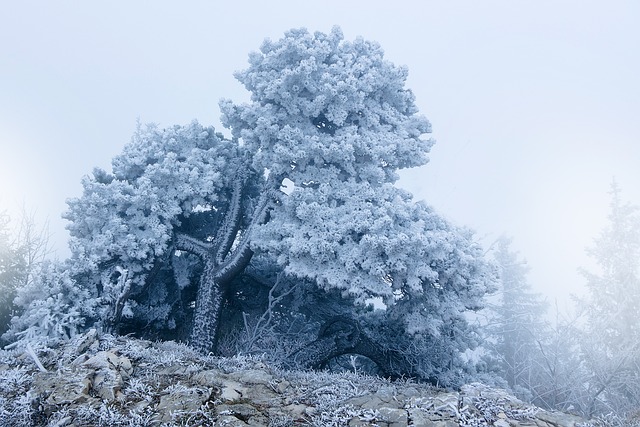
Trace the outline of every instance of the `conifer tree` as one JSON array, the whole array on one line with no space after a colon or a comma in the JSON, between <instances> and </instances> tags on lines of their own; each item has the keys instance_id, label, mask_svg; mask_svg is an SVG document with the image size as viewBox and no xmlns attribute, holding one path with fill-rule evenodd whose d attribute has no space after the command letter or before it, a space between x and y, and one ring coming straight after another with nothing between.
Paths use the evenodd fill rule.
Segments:
<instances>
[{"instance_id":1,"label":"conifer tree","mask_svg":"<svg viewBox=\"0 0 640 427\"><path fill-rule=\"evenodd\" d=\"M500 362L502 376L507 382L510 388L523 397L531 397L532 389L535 385L534 381L536 366L535 360L539 352L539 341L544 329L544 322L542 317L546 308L541 296L532 292L527 276L529 269L525 261L519 258L517 253L510 249L511 239L503 237L497 241L493 256L499 268L498 295L499 299L494 309L496 315L494 331L497 341L495 350Z\"/></svg>"},{"instance_id":2,"label":"conifer tree","mask_svg":"<svg viewBox=\"0 0 640 427\"><path fill-rule=\"evenodd\" d=\"M133 332L155 337L187 340L200 351L215 351L225 313L238 302L248 283L257 285L249 291L260 295L259 286L274 287L275 276L299 283L303 297L296 307L278 306L285 317L306 303L305 314L322 317L311 296L324 291L328 305L345 307L350 319L329 321L306 354L297 353L310 367L351 350L365 352L388 368L398 361L378 357L382 352L403 353L395 374L406 373L449 383L463 368L460 354L477 343L477 336L465 318L466 311L480 308L483 295L492 284L493 274L471 232L451 225L431 209L394 185L402 168L425 165L431 145L429 121L418 113L412 92L404 87L408 71L385 60L380 45L360 39L348 43L337 28L328 34L292 29L280 41L265 41L259 52L250 55L248 69L235 75L251 94L249 103L222 102L223 123L231 132L231 139L197 123L163 129L140 126L131 143L113 160L111 172L97 169L83 181L84 195L69 202L71 245L70 275L88 294L95 318L87 320L122 333ZM371 301L376 301L385 308L371 313Z\"/></svg>"},{"instance_id":3,"label":"conifer tree","mask_svg":"<svg viewBox=\"0 0 640 427\"><path fill-rule=\"evenodd\" d=\"M588 413L632 410L640 405L640 321L638 317L640 310L640 212L637 207L622 200L620 189L614 181L611 187L611 199L608 225L595 240L588 252L597 264L598 270L594 272L584 271L589 297L582 303L587 320L582 347L583 355L589 374L588 384L590 399Z\"/></svg>"}]
</instances>

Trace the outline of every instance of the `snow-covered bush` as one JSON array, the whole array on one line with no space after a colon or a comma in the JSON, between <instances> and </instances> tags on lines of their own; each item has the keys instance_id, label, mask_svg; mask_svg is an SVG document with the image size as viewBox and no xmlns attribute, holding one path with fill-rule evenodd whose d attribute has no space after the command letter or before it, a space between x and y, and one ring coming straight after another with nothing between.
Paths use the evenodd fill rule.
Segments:
<instances>
[{"instance_id":1,"label":"snow-covered bush","mask_svg":"<svg viewBox=\"0 0 640 427\"><path fill-rule=\"evenodd\" d=\"M74 279L68 264L52 262L44 264L34 275L34 279L27 285L19 289L14 303L22 310L21 316L13 318L10 329L2 336L5 340L11 342L10 347L22 347L30 343L34 348L50 346L62 340L67 340L78 333L88 319L95 318L96 305L100 302L91 296L88 290L79 285Z\"/></svg>"}]
</instances>

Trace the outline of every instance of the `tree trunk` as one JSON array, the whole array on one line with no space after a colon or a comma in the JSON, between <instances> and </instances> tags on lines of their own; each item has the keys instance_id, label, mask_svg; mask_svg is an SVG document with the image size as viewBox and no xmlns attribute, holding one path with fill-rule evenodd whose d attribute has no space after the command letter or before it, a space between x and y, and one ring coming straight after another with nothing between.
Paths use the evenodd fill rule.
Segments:
<instances>
[{"instance_id":1,"label":"tree trunk","mask_svg":"<svg viewBox=\"0 0 640 427\"><path fill-rule=\"evenodd\" d=\"M219 283L215 279L215 267L211 262L207 262L201 276L196 299L196 303L192 329L190 336L190 344L196 349L204 353L215 351L217 340L219 324L220 312L222 304L222 290Z\"/></svg>"},{"instance_id":2,"label":"tree trunk","mask_svg":"<svg viewBox=\"0 0 640 427\"><path fill-rule=\"evenodd\" d=\"M252 220L245 229L241 230L240 224L243 216L242 207L243 177L235 183L232 199L223 223L219 230L217 235L213 242L204 242L185 234L178 233L175 237L175 245L177 249L189 252L199 257L204 265L203 271L200 277L192 329L190 336L190 342L193 347L204 353L216 351L221 308L223 303L224 287L231 283L234 278L244 270L249 263L253 255L250 245L251 232L254 227L266 221L270 204L274 196L273 192L265 190L261 196L251 216ZM237 238L237 243L234 247Z\"/></svg>"}]
</instances>

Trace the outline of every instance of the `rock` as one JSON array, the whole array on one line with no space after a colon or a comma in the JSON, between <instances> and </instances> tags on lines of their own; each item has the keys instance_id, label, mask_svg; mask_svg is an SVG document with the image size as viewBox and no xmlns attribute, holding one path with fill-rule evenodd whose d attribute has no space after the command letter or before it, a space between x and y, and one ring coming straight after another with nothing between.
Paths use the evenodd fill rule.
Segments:
<instances>
[{"instance_id":1,"label":"rock","mask_svg":"<svg viewBox=\"0 0 640 427\"><path fill-rule=\"evenodd\" d=\"M93 393L103 400L109 401L120 400L124 397L121 392L125 380L129 378L133 372L133 367L131 362L126 356L119 356L112 350L108 351L101 351L81 364L85 368L93 370L93 373L88 375Z\"/></svg>"},{"instance_id":2,"label":"rock","mask_svg":"<svg viewBox=\"0 0 640 427\"><path fill-rule=\"evenodd\" d=\"M247 404L240 403L236 404L222 404L216 406L216 413L226 415L232 415L241 420L245 422L251 418L259 414L256 408Z\"/></svg>"},{"instance_id":3,"label":"rock","mask_svg":"<svg viewBox=\"0 0 640 427\"><path fill-rule=\"evenodd\" d=\"M289 381L283 380L279 382L275 388L275 390L276 392L281 394L285 392L286 390L290 385Z\"/></svg>"},{"instance_id":4,"label":"rock","mask_svg":"<svg viewBox=\"0 0 640 427\"><path fill-rule=\"evenodd\" d=\"M410 408L407 410L408 414L408 418L410 422L410 425L419 426L424 426L431 422L431 420L425 411L417 408Z\"/></svg>"},{"instance_id":5,"label":"rock","mask_svg":"<svg viewBox=\"0 0 640 427\"><path fill-rule=\"evenodd\" d=\"M179 364L175 364L166 367L162 369L157 372L158 375L169 376L187 376L193 373L193 368Z\"/></svg>"},{"instance_id":6,"label":"rock","mask_svg":"<svg viewBox=\"0 0 640 427\"><path fill-rule=\"evenodd\" d=\"M456 421L452 420L441 420L437 421L426 421L425 424L413 424L414 426L429 427L459 427L460 424Z\"/></svg>"},{"instance_id":7,"label":"rock","mask_svg":"<svg viewBox=\"0 0 640 427\"><path fill-rule=\"evenodd\" d=\"M334 376L328 373L313 374L278 370L251 359L226 360L200 356L176 344L161 344L124 337L99 336L92 331L50 350L50 358L59 360L57 372L39 372L31 360L20 356L3 358L0 367L0 413L17 413L21 410L17 402L33 401L31 419L37 419L40 425L112 425L116 419L119 425L163 425L255 426L334 425L396 427L418 426L427 427L455 427L459 425L493 425L499 427L575 427L585 420L571 415L540 410L513 397L506 392L476 383L463 386L459 392L438 390L423 384L391 382L347 373Z\"/></svg>"},{"instance_id":8,"label":"rock","mask_svg":"<svg viewBox=\"0 0 640 427\"><path fill-rule=\"evenodd\" d=\"M221 388L221 392L220 399L223 401L236 401L248 395L248 390L245 386L238 382L232 381L227 381L222 384Z\"/></svg>"},{"instance_id":9,"label":"rock","mask_svg":"<svg viewBox=\"0 0 640 427\"><path fill-rule=\"evenodd\" d=\"M127 379L130 376L133 370L131 361L126 356L119 356L112 351L100 351L94 356L84 362L83 366L99 370L100 369L116 370Z\"/></svg>"},{"instance_id":10,"label":"rock","mask_svg":"<svg viewBox=\"0 0 640 427\"><path fill-rule=\"evenodd\" d=\"M274 379L272 375L263 370L254 370L241 371L235 372L228 374L229 378L236 380L236 381L252 385L258 384L265 385L269 385Z\"/></svg>"},{"instance_id":11,"label":"rock","mask_svg":"<svg viewBox=\"0 0 640 427\"><path fill-rule=\"evenodd\" d=\"M375 394L378 398L384 402L391 402L395 400L395 397L396 393L394 387L388 386L386 387L382 387L378 389L375 393Z\"/></svg>"},{"instance_id":12,"label":"rock","mask_svg":"<svg viewBox=\"0 0 640 427\"><path fill-rule=\"evenodd\" d=\"M84 353L88 349L97 342L97 330L93 328L85 333L77 337L74 341L75 346L74 351L75 354L80 354Z\"/></svg>"},{"instance_id":13,"label":"rock","mask_svg":"<svg viewBox=\"0 0 640 427\"><path fill-rule=\"evenodd\" d=\"M192 380L201 385L210 387L215 386L220 386L222 379L222 375L220 371L214 370L205 370L197 373L193 375Z\"/></svg>"},{"instance_id":14,"label":"rock","mask_svg":"<svg viewBox=\"0 0 640 427\"><path fill-rule=\"evenodd\" d=\"M386 407L378 408L377 414L378 414L377 418L381 421L389 424L395 427L406 426L408 425L408 414L406 410L396 409Z\"/></svg>"},{"instance_id":15,"label":"rock","mask_svg":"<svg viewBox=\"0 0 640 427\"><path fill-rule=\"evenodd\" d=\"M216 406L216 412L219 416L219 419L224 418L226 422L233 421L232 425L267 426L265 425L270 425L269 419L253 406L245 403L238 404L224 404ZM223 422L219 425L228 425ZM228 417L233 417L237 420L232 419ZM237 421L239 421L243 424L238 424Z\"/></svg>"},{"instance_id":16,"label":"rock","mask_svg":"<svg viewBox=\"0 0 640 427\"><path fill-rule=\"evenodd\" d=\"M215 422L214 427L220 426L229 427L245 427L248 425L239 419L232 415L221 415L217 417L217 421Z\"/></svg>"},{"instance_id":17,"label":"rock","mask_svg":"<svg viewBox=\"0 0 640 427\"><path fill-rule=\"evenodd\" d=\"M581 423L584 423L586 420L580 417L573 415L557 412L540 411L536 414L536 418L554 427L574 427Z\"/></svg>"},{"instance_id":18,"label":"rock","mask_svg":"<svg viewBox=\"0 0 640 427\"><path fill-rule=\"evenodd\" d=\"M170 421L178 414L195 412L211 397L211 390L204 388L191 388L174 386L166 389L164 394L160 397L160 401L155 409L157 412L154 421L166 423Z\"/></svg>"},{"instance_id":19,"label":"rock","mask_svg":"<svg viewBox=\"0 0 640 427\"><path fill-rule=\"evenodd\" d=\"M149 396L147 396L147 397L140 401L135 404L132 409L132 412L136 413L141 413L147 408L152 405L153 401L153 399Z\"/></svg>"},{"instance_id":20,"label":"rock","mask_svg":"<svg viewBox=\"0 0 640 427\"><path fill-rule=\"evenodd\" d=\"M358 417L354 417L349 420L348 425L350 427L359 427L372 426L372 423L362 420Z\"/></svg>"},{"instance_id":21,"label":"rock","mask_svg":"<svg viewBox=\"0 0 640 427\"><path fill-rule=\"evenodd\" d=\"M123 396L121 392L124 383L121 375L117 371L109 369L99 369L94 375L91 381L91 388L96 395L102 399L107 401L122 400Z\"/></svg>"},{"instance_id":22,"label":"rock","mask_svg":"<svg viewBox=\"0 0 640 427\"><path fill-rule=\"evenodd\" d=\"M423 396L410 398L407 407L414 408L419 408L432 414L439 417L445 417L452 418L457 416L460 399L460 395L455 392L446 392L433 396Z\"/></svg>"},{"instance_id":23,"label":"rock","mask_svg":"<svg viewBox=\"0 0 640 427\"><path fill-rule=\"evenodd\" d=\"M91 384L90 380L86 377L78 381L77 378L71 377L63 379L52 374L46 376L49 378L38 381L38 389L49 391L50 393L46 400L46 403L53 406L85 402L90 399L89 392Z\"/></svg>"},{"instance_id":24,"label":"rock","mask_svg":"<svg viewBox=\"0 0 640 427\"><path fill-rule=\"evenodd\" d=\"M357 408L368 409L377 409L384 406L384 402L379 397L375 395L368 394L365 395L354 397L347 400L344 403L348 405L351 405Z\"/></svg>"},{"instance_id":25,"label":"rock","mask_svg":"<svg viewBox=\"0 0 640 427\"><path fill-rule=\"evenodd\" d=\"M307 415L306 410L309 408L305 405L301 404L290 404L283 407L282 408L283 412L290 414L294 419L303 417L303 416Z\"/></svg>"},{"instance_id":26,"label":"rock","mask_svg":"<svg viewBox=\"0 0 640 427\"><path fill-rule=\"evenodd\" d=\"M84 364L89 358L89 356L85 353L83 353L73 360L71 363L72 366L79 366Z\"/></svg>"}]
</instances>

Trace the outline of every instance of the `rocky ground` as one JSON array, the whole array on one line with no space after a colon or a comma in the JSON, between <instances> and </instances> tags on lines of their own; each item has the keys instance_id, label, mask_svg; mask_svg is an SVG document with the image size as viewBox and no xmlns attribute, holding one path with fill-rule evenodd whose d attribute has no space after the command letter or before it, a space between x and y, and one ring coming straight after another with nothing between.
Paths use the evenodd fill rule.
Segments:
<instances>
[{"instance_id":1,"label":"rocky ground","mask_svg":"<svg viewBox=\"0 0 640 427\"><path fill-rule=\"evenodd\" d=\"M54 349L24 349L0 352L0 425L5 426L276 426L424 426L428 427L485 426L515 427L520 426L557 427L605 425L586 421L571 415L545 411L522 402L504 392L475 383L464 386L460 391L448 391L410 382L391 382L354 373L339 374L287 371L269 367L257 357L218 358L201 356L184 345L171 342L156 343L124 337L101 336L94 329Z\"/></svg>"}]
</instances>

